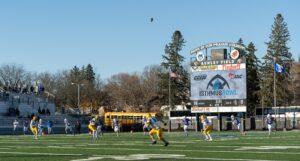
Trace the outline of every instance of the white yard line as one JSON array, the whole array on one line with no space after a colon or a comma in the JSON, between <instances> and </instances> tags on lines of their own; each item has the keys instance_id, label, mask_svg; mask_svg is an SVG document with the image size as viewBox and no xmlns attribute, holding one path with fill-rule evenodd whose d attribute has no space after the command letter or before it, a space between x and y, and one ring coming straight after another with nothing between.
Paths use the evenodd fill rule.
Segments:
<instances>
[{"instance_id":1,"label":"white yard line","mask_svg":"<svg viewBox=\"0 0 300 161\"><path fill-rule=\"evenodd\" d=\"M223 161L227 160L238 161L277 161L275 160L270 160L252 159L248 159L230 158L211 158L205 157L207 158L201 157L186 157L185 155L175 154L131 154L129 155L94 155L91 157L80 159L70 160L73 161L91 161L111 159L116 160L143 160L162 159L183 160L206 160Z\"/></svg>"},{"instance_id":2,"label":"white yard line","mask_svg":"<svg viewBox=\"0 0 300 161\"><path fill-rule=\"evenodd\" d=\"M194 152L213 153L236 153L240 154L242 153L261 154L272 154L287 155L285 154L294 155L300 155L300 153L298 152L283 152L265 151L250 151L251 147L249 147L249 149L245 151L241 151L240 149L234 150L227 150L223 151L217 150L202 150L194 149L196 150L184 149L171 149L163 148L162 149L163 145L158 145L152 146L154 145L148 145L156 148L150 149L153 151L157 151L176 152ZM31 149L37 149L54 148L61 149L74 149L78 148L78 147L74 145L68 146L50 146L52 145L46 146L30 146L26 145L28 146L17 146L19 147L13 146L7 146L2 148L9 148L24 149L22 148ZM137 148L132 148L128 147L124 148L116 147L81 147L81 149L86 150L114 150L133 151L140 151L145 150L147 149ZM209 146L212 147L217 147L222 148L226 147L230 148L231 147L238 148L242 148L242 146ZM286 149L290 147L295 149L295 146L285 146ZM297 149L299 148L298 146Z\"/></svg>"},{"instance_id":3,"label":"white yard line","mask_svg":"<svg viewBox=\"0 0 300 161\"><path fill-rule=\"evenodd\" d=\"M66 154L52 153L37 153L23 152L0 152L0 154L10 154L25 155L42 155L57 156L81 156L84 154Z\"/></svg>"}]
</instances>

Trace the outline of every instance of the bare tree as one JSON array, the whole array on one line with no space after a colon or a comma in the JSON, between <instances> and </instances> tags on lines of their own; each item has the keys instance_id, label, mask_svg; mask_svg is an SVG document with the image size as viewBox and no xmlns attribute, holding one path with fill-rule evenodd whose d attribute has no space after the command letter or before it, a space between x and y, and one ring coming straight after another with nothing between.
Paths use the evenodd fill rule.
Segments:
<instances>
[{"instance_id":1,"label":"bare tree","mask_svg":"<svg viewBox=\"0 0 300 161\"><path fill-rule=\"evenodd\" d=\"M159 88L160 79L159 74L161 74L163 70L163 69L161 66L157 65L151 65L153 66L148 66L144 68L144 71L141 77L141 78L143 82L143 87L142 85L144 96L145 96L143 104L143 111L150 111L150 108L155 105L161 106L161 104L160 102L162 98L163 97L158 94L160 89Z\"/></svg>"},{"instance_id":2,"label":"bare tree","mask_svg":"<svg viewBox=\"0 0 300 161\"><path fill-rule=\"evenodd\" d=\"M145 96L142 87L142 82L139 76L140 75L135 74L129 75L131 74L126 74L122 73L124 74L119 74L114 76L110 79L108 81L107 85L105 86L105 90L108 94L112 102L109 104L112 106L116 109L120 110L135 111L139 111L139 106L143 104Z\"/></svg>"},{"instance_id":3,"label":"bare tree","mask_svg":"<svg viewBox=\"0 0 300 161\"><path fill-rule=\"evenodd\" d=\"M0 77L2 84L3 84L7 87L12 87L14 88L21 84L24 80L25 76L25 72L26 73L23 67L23 66L15 64L2 64L0 68Z\"/></svg>"}]
</instances>

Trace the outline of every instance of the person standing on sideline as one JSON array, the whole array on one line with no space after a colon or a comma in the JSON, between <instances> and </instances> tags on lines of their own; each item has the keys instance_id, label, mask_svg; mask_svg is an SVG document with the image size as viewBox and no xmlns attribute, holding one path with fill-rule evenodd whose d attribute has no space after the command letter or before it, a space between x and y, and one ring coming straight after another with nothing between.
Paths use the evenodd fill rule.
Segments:
<instances>
[{"instance_id":1,"label":"person standing on sideline","mask_svg":"<svg viewBox=\"0 0 300 161\"><path fill-rule=\"evenodd\" d=\"M201 115L201 121L203 125L203 129L202 133L204 134L205 138L205 140L210 141L212 141L213 140L210 134L212 131L212 124L207 118L205 115Z\"/></svg>"},{"instance_id":2,"label":"person standing on sideline","mask_svg":"<svg viewBox=\"0 0 300 161\"><path fill-rule=\"evenodd\" d=\"M150 113L146 116L147 120L147 124L149 128L150 127L151 129L149 133L150 138L152 141L152 143L153 145L157 143L157 141L155 140L153 135L156 134L158 139L164 142L164 146L168 146L169 144L169 142L164 139L163 136L163 132L156 117L152 117Z\"/></svg>"},{"instance_id":3,"label":"person standing on sideline","mask_svg":"<svg viewBox=\"0 0 300 161\"><path fill-rule=\"evenodd\" d=\"M273 125L273 120L271 116L269 115L271 114L267 114L266 125L267 123L268 133L270 137Z\"/></svg>"},{"instance_id":4,"label":"person standing on sideline","mask_svg":"<svg viewBox=\"0 0 300 161\"><path fill-rule=\"evenodd\" d=\"M28 131L28 128L29 124L27 120L23 123L23 133L25 136Z\"/></svg>"},{"instance_id":5,"label":"person standing on sideline","mask_svg":"<svg viewBox=\"0 0 300 161\"><path fill-rule=\"evenodd\" d=\"M65 127L65 131L66 131L68 122L67 118L65 116L64 121ZM68 132L66 132L66 133L67 133Z\"/></svg>"},{"instance_id":6,"label":"person standing on sideline","mask_svg":"<svg viewBox=\"0 0 300 161\"><path fill-rule=\"evenodd\" d=\"M72 135L73 130L72 129L72 128L71 124L68 122L67 123L65 126L65 132L67 135L69 130Z\"/></svg>"},{"instance_id":7,"label":"person standing on sideline","mask_svg":"<svg viewBox=\"0 0 300 161\"><path fill-rule=\"evenodd\" d=\"M49 134L53 133L52 129L53 125L53 122L50 120L48 120L47 123L48 134Z\"/></svg>"},{"instance_id":8,"label":"person standing on sideline","mask_svg":"<svg viewBox=\"0 0 300 161\"><path fill-rule=\"evenodd\" d=\"M143 126L143 131L145 136L147 131L148 131L147 122L146 116L143 116L142 122Z\"/></svg>"},{"instance_id":9,"label":"person standing on sideline","mask_svg":"<svg viewBox=\"0 0 300 161\"><path fill-rule=\"evenodd\" d=\"M75 130L76 132L74 133L80 134L81 132L81 124L79 120L77 120L75 126Z\"/></svg>"},{"instance_id":10,"label":"person standing on sideline","mask_svg":"<svg viewBox=\"0 0 300 161\"><path fill-rule=\"evenodd\" d=\"M188 119L185 115L183 119L182 120L182 121L184 132L186 135L187 137L188 135L188 128L190 123L190 119Z\"/></svg>"},{"instance_id":11,"label":"person standing on sideline","mask_svg":"<svg viewBox=\"0 0 300 161\"><path fill-rule=\"evenodd\" d=\"M43 135L43 131L44 125L42 119L39 119L38 126L38 132L39 136L42 136Z\"/></svg>"},{"instance_id":12,"label":"person standing on sideline","mask_svg":"<svg viewBox=\"0 0 300 161\"><path fill-rule=\"evenodd\" d=\"M13 135L16 135L17 134L17 130L19 123L16 118L13 123Z\"/></svg>"},{"instance_id":13,"label":"person standing on sideline","mask_svg":"<svg viewBox=\"0 0 300 161\"><path fill-rule=\"evenodd\" d=\"M114 131L117 135L118 137L119 135L120 129L120 125L118 119L114 118L112 123L112 127Z\"/></svg>"}]
</instances>

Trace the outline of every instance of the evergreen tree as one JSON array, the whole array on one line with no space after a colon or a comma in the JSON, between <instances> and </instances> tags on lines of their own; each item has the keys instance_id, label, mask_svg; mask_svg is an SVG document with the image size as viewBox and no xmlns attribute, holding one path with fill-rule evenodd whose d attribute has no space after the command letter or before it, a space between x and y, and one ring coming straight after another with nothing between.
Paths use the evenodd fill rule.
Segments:
<instances>
[{"instance_id":1,"label":"evergreen tree","mask_svg":"<svg viewBox=\"0 0 300 161\"><path fill-rule=\"evenodd\" d=\"M262 93L265 95L262 95L264 105L269 106L284 106L290 104L291 100L289 96L288 86L289 82L288 74L290 70L290 65L288 65L292 63L292 55L289 51L288 52L289 48L287 44L290 39L290 36L287 25L284 21L284 19L281 14L277 14L274 20L274 24L272 26L272 30L270 36L269 35L270 40L266 43L267 47L267 53L263 58L264 62L263 62L261 71L262 75ZM273 94L274 92L274 61L279 64L283 65L285 68L285 73L275 73L275 83L276 105L274 99L275 99Z\"/></svg>"},{"instance_id":2,"label":"evergreen tree","mask_svg":"<svg viewBox=\"0 0 300 161\"><path fill-rule=\"evenodd\" d=\"M95 74L93 70L93 68L91 64L88 64L86 68L85 69L85 80L87 80L90 84L94 84L95 78Z\"/></svg>"},{"instance_id":3,"label":"evergreen tree","mask_svg":"<svg viewBox=\"0 0 300 161\"><path fill-rule=\"evenodd\" d=\"M255 53L256 52L255 45L251 42L250 42L247 48L248 53L244 56L246 56L247 76L247 112L248 116L253 116L255 113L255 106L256 108L259 104L259 99L260 83L259 76L260 62L256 56Z\"/></svg>"},{"instance_id":4,"label":"evergreen tree","mask_svg":"<svg viewBox=\"0 0 300 161\"><path fill-rule=\"evenodd\" d=\"M86 67L83 65L81 68L80 72L81 80L82 82L82 80L86 80Z\"/></svg>"},{"instance_id":5,"label":"evergreen tree","mask_svg":"<svg viewBox=\"0 0 300 161\"><path fill-rule=\"evenodd\" d=\"M179 53L184 45L185 41L180 31L175 31L173 34L171 42L165 46L165 55L162 56L163 60L162 67L164 67L167 72L160 75L161 79L160 85L162 89L161 92L165 99L164 100L165 104L169 104L168 100L169 96L169 84L171 91L170 89L171 106L185 102L187 102L189 98L188 92L189 88L188 72L184 69L182 64L185 58L181 55ZM173 75L170 74L172 71ZM170 85L169 82L169 78L170 80Z\"/></svg>"},{"instance_id":6,"label":"evergreen tree","mask_svg":"<svg viewBox=\"0 0 300 161\"><path fill-rule=\"evenodd\" d=\"M242 57L246 56L246 52L247 51L237 48L235 49L238 50L240 55L240 57ZM242 39L243 38L240 38L237 43L245 47L244 43ZM247 58L248 57L246 57L246 58Z\"/></svg>"},{"instance_id":7,"label":"evergreen tree","mask_svg":"<svg viewBox=\"0 0 300 161\"><path fill-rule=\"evenodd\" d=\"M76 66L75 66L71 69L70 74L71 78L71 82L79 82L80 81L81 73L78 67Z\"/></svg>"}]
</instances>

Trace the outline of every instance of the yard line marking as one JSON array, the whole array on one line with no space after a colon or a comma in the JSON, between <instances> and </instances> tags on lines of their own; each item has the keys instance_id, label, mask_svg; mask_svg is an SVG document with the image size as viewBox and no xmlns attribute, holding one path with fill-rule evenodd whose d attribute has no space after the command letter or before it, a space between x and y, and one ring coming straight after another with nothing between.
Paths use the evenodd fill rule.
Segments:
<instances>
[{"instance_id":1,"label":"yard line marking","mask_svg":"<svg viewBox=\"0 0 300 161\"><path fill-rule=\"evenodd\" d=\"M278 161L276 160L267 160L253 159L238 159L234 158L236 159L230 158L202 158L188 157L184 157L184 159L191 160L219 160L223 161L223 160L227 161L225 160L241 161ZM279 161L284 161L282 160L281 160Z\"/></svg>"},{"instance_id":2,"label":"yard line marking","mask_svg":"<svg viewBox=\"0 0 300 161\"><path fill-rule=\"evenodd\" d=\"M255 146L257 147L241 147L237 149L234 150L277 150L275 149L279 150L277 149L281 150L294 149L300 149L300 146L257 146L259 147Z\"/></svg>"},{"instance_id":3,"label":"yard line marking","mask_svg":"<svg viewBox=\"0 0 300 161\"><path fill-rule=\"evenodd\" d=\"M160 159L185 160L214 160L223 161L227 160L238 161L277 161L275 160L269 160L253 159L249 159L231 158L210 158L192 157L186 157L185 155L175 154L132 154L130 155L94 155L91 157L86 158L82 159L78 159L72 160L70 161L90 161L110 159L119 160L145 160Z\"/></svg>"},{"instance_id":4,"label":"yard line marking","mask_svg":"<svg viewBox=\"0 0 300 161\"><path fill-rule=\"evenodd\" d=\"M83 159L79 159L71 160L72 161L90 161L106 159L123 160L142 160L159 159L184 159L185 155L171 154L131 154L129 155L94 155L91 157Z\"/></svg>"},{"instance_id":5,"label":"yard line marking","mask_svg":"<svg viewBox=\"0 0 300 161\"><path fill-rule=\"evenodd\" d=\"M269 152L245 151L227 151L209 150L195 150L179 149L180 150L172 149L161 149L153 148L152 151L158 151L175 152L196 152L213 153L236 153L240 154L243 153L260 154L271 154L288 155L286 154L293 155L300 155L300 153L298 152ZM106 147L100 148L102 147L99 147L95 148L83 148L81 149L94 150L116 150L133 151L138 151L145 150L147 149L130 148L110 148Z\"/></svg>"},{"instance_id":6,"label":"yard line marking","mask_svg":"<svg viewBox=\"0 0 300 161\"><path fill-rule=\"evenodd\" d=\"M42 155L57 156L81 156L84 154L66 154L52 153L36 153L22 152L0 152L0 154L13 154L28 155Z\"/></svg>"},{"instance_id":7,"label":"yard line marking","mask_svg":"<svg viewBox=\"0 0 300 161\"><path fill-rule=\"evenodd\" d=\"M239 151L227 151L209 150L194 150L182 149L178 150L174 149L151 149L154 151L160 151L179 152L200 152L219 153L221 152L226 153L243 153L262 154L278 154L282 155L286 154L295 155L300 155L300 153L296 152L270 152L266 151L262 152L252 151L247 151L243 152ZM145 150L147 149L131 148L114 148L102 147L98 147L90 148L86 147L81 149L90 150L115 150L134 151L140 151ZM48 148L67 149L74 149L77 147L71 147L51 146L44 147L32 146L26 146L22 147L18 147L18 149L26 148L26 149L30 148L34 149L44 148ZM240 149L235 149L238 150ZM221 145L220 147L222 147Z\"/></svg>"}]
</instances>

